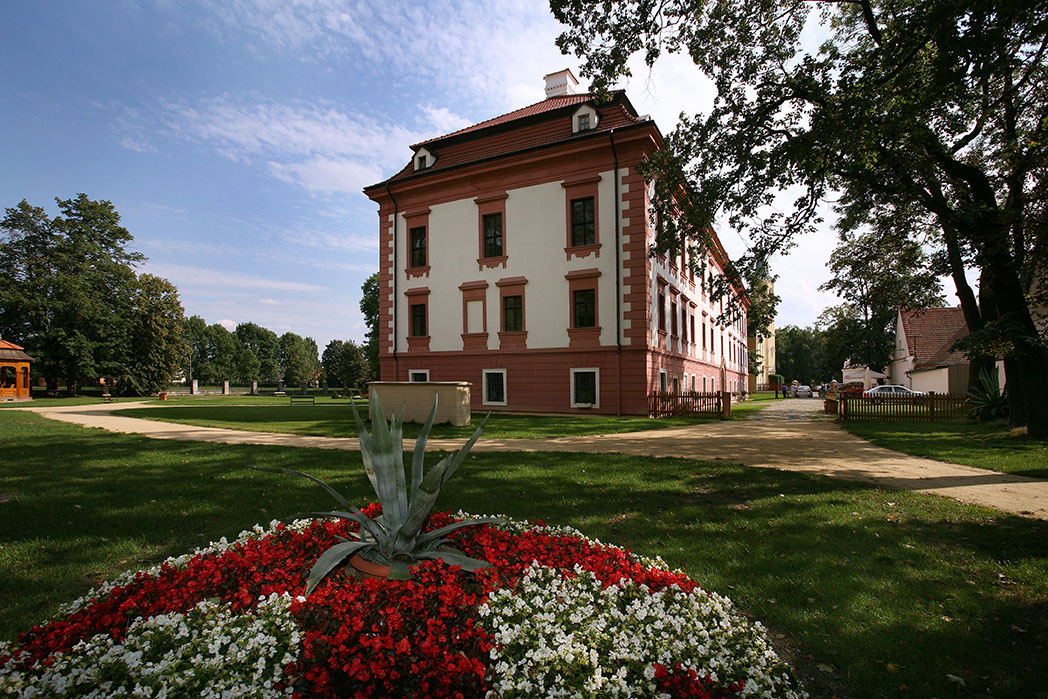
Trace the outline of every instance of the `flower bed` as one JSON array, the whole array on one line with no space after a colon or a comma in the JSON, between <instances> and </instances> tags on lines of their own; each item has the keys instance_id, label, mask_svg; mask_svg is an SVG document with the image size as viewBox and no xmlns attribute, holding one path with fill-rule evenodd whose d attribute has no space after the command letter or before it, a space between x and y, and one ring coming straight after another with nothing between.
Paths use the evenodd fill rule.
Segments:
<instances>
[{"instance_id":1,"label":"flower bed","mask_svg":"<svg viewBox=\"0 0 1048 699\"><path fill-rule=\"evenodd\" d=\"M496 696L803 697L785 664L772 651L759 624L746 621L725 598L703 591L682 573L668 570L664 564L588 539L572 529L516 522L471 527L454 533L456 547L493 565L472 574L438 560L418 563L411 581L364 579L345 565L335 570L306 598L304 576L320 554L348 532L346 521L301 520L287 526L275 522L147 570L125 574L70 605L61 616L20 636L17 644L0 645L0 696L38 697L209 696L265 697L288 696ZM426 524L432 530L456 521L450 514L434 513ZM364 513L378 515L378 505L370 505Z\"/></svg>"}]
</instances>

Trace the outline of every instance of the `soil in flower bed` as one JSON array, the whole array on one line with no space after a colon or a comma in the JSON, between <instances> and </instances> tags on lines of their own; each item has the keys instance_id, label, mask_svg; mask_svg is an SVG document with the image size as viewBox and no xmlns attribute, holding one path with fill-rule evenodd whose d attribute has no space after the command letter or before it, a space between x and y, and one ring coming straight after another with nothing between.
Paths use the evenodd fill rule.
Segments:
<instances>
[{"instance_id":1,"label":"soil in flower bed","mask_svg":"<svg viewBox=\"0 0 1048 699\"><path fill-rule=\"evenodd\" d=\"M416 564L412 581L366 579L347 565L332 572L309 597L303 597L305 574L325 549L349 533L345 521L301 521L247 532L232 544L222 541L192 555L170 560L151 570L128 574L72 604L63 616L20 635L17 643L0 647L0 696L130 696L135 686L213 692L250 681L252 696L545 696L565 689L582 696L737 697L772 692L774 696L802 696L788 669L768 647L761 628L735 613L726 599L703 592L685 575L616 547L589 540L574 530L518 523L469 527L454 534L455 544L467 554L488 561L492 566L472 574L436 560ZM205 689L187 686L198 665L216 673ZM193 656L179 655L179 638L190 645L202 636L211 639ZM456 518L441 512L430 517L428 529L449 525ZM369 516L380 514L376 504L364 509ZM215 663L208 653L234 659ZM155 647L140 642L146 633Z\"/></svg>"}]
</instances>

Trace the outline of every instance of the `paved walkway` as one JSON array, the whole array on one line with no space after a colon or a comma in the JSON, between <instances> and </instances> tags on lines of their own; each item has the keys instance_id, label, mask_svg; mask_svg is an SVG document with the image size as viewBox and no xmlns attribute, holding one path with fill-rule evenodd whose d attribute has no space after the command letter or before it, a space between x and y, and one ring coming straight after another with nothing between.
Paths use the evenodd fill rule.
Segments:
<instances>
[{"instance_id":1,"label":"paved walkway","mask_svg":"<svg viewBox=\"0 0 1048 699\"><path fill-rule=\"evenodd\" d=\"M474 451L526 451L616 453L644 457L675 457L736 462L749 466L783 469L858 480L894 488L934 494L1035 518L1048 519L1048 479L1035 479L905 455L873 445L843 430L821 412L821 399L787 399L773 403L744 421L730 421L623 434L519 440L484 439L474 447ZM113 415L112 411L144 406L141 402L54 407L26 407L46 417L86 426L165 439L355 450L360 448L356 439L316 437L191 426ZM431 449L455 449L465 440L429 440Z\"/></svg>"}]
</instances>

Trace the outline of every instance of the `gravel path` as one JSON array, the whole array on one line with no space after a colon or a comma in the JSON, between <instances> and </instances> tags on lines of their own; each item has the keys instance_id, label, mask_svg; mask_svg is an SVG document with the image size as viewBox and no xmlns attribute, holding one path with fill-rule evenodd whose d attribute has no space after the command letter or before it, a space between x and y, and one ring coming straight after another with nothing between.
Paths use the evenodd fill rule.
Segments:
<instances>
[{"instance_id":1,"label":"gravel path","mask_svg":"<svg viewBox=\"0 0 1048 699\"><path fill-rule=\"evenodd\" d=\"M858 480L882 486L939 495L1024 516L1048 520L1048 481L910 456L875 446L845 431L821 411L822 400L793 398L780 400L742 421L730 421L623 434L516 440L483 439L474 447L474 451L506 452L519 451L614 453L643 457L674 457L735 462L754 467L776 468ZM146 406L140 402L56 407L25 407L46 417L85 426L163 439L358 450L357 439L316 437L191 426L113 415L113 411ZM431 449L455 449L465 440L429 440Z\"/></svg>"}]
</instances>

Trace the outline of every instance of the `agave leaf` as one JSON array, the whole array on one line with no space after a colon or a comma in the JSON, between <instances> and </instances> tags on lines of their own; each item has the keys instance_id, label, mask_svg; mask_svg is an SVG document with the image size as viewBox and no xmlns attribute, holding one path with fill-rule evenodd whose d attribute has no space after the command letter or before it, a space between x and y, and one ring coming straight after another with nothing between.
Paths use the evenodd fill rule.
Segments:
<instances>
[{"instance_id":1,"label":"agave leaf","mask_svg":"<svg viewBox=\"0 0 1048 699\"><path fill-rule=\"evenodd\" d=\"M315 517L323 518L332 517L345 519L356 522L371 535L375 543L382 545L389 543L390 537L388 532L379 524L355 508L351 508L356 512L340 512L336 511L326 512L315 512L307 513Z\"/></svg>"},{"instance_id":2,"label":"agave leaf","mask_svg":"<svg viewBox=\"0 0 1048 699\"><path fill-rule=\"evenodd\" d=\"M421 558L437 560L442 560L450 565L458 565L464 570L473 571L478 569L491 567L490 563L469 557L453 549L443 547L441 548L416 554L416 558Z\"/></svg>"},{"instance_id":3,"label":"agave leaf","mask_svg":"<svg viewBox=\"0 0 1048 699\"><path fill-rule=\"evenodd\" d=\"M441 475L446 469L451 457L449 456L440 461L422 480L415 496L411 503L407 519L399 529L396 539L398 546L403 546L414 540L437 500L442 483Z\"/></svg>"},{"instance_id":4,"label":"agave leaf","mask_svg":"<svg viewBox=\"0 0 1048 699\"><path fill-rule=\"evenodd\" d=\"M375 402L374 406L377 416L372 419L373 433L368 441L367 447L361 440L361 453L364 465L391 529L396 529L402 518L398 510L398 498L395 486L396 478L394 470L399 461L399 469L403 470L402 454L393 454L389 427L386 422L378 394L374 393L372 397ZM353 405L354 414L362 436L367 432Z\"/></svg>"},{"instance_id":5,"label":"agave leaf","mask_svg":"<svg viewBox=\"0 0 1048 699\"><path fill-rule=\"evenodd\" d=\"M403 425L405 408L403 404L399 415L394 418L391 425L391 453L397 455L393 468L395 479L395 486L399 516L398 520L402 523L408 514L408 499L403 460Z\"/></svg>"},{"instance_id":6,"label":"agave leaf","mask_svg":"<svg viewBox=\"0 0 1048 699\"><path fill-rule=\"evenodd\" d=\"M247 467L250 469L262 471L290 475L296 475L304 477L318 484L334 497L339 504L347 508L352 508L352 505L339 493L319 479L305 473L293 470L281 468L271 468L252 466Z\"/></svg>"},{"instance_id":7,"label":"agave leaf","mask_svg":"<svg viewBox=\"0 0 1048 699\"><path fill-rule=\"evenodd\" d=\"M455 472L465 459L472 447L481 435L488 420L492 416L490 411L484 418L472 436L467 442L451 460L444 474L441 478L441 484L447 481Z\"/></svg>"},{"instance_id":8,"label":"agave leaf","mask_svg":"<svg viewBox=\"0 0 1048 699\"><path fill-rule=\"evenodd\" d=\"M360 550L375 545L369 542L353 541L334 545L325 551L309 572L307 583L306 594L309 595L317 585L330 571L347 557Z\"/></svg>"},{"instance_id":9,"label":"agave leaf","mask_svg":"<svg viewBox=\"0 0 1048 699\"><path fill-rule=\"evenodd\" d=\"M399 558L395 558L392 563L390 572L386 575L387 579L396 580L406 580L411 578L412 576L409 563Z\"/></svg>"},{"instance_id":10,"label":"agave leaf","mask_svg":"<svg viewBox=\"0 0 1048 699\"><path fill-rule=\"evenodd\" d=\"M365 470L373 489L377 497L379 494L379 489L371 457L373 450L373 441L358 413L355 403L351 401L350 406L358 428L358 440L360 447L360 451Z\"/></svg>"},{"instance_id":11,"label":"agave leaf","mask_svg":"<svg viewBox=\"0 0 1048 699\"><path fill-rule=\"evenodd\" d=\"M499 518L491 517L484 517L459 521L425 533L418 537L417 541L417 545L421 546L434 540L438 539L459 529L469 526L490 523L497 523L503 521Z\"/></svg>"},{"instance_id":12,"label":"agave leaf","mask_svg":"<svg viewBox=\"0 0 1048 699\"><path fill-rule=\"evenodd\" d=\"M420 484L424 474L424 465L425 449L429 433L433 424L438 405L439 396L434 394L434 403L424 424L420 431L415 443L411 467L411 481L410 500L414 501Z\"/></svg>"}]
</instances>

